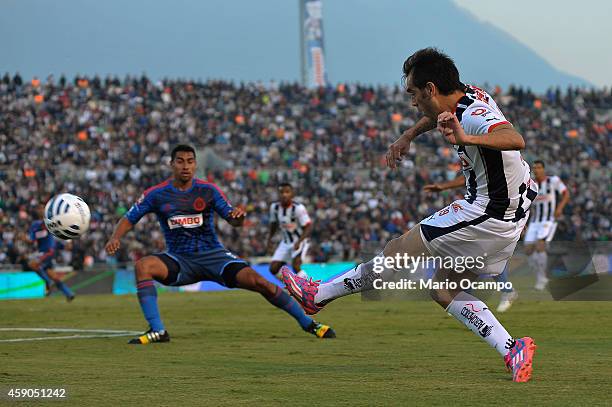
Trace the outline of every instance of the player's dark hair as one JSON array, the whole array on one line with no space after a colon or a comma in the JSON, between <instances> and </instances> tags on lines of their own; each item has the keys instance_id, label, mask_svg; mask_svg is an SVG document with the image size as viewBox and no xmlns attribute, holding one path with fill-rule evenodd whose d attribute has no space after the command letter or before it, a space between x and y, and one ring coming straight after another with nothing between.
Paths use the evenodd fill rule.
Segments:
<instances>
[{"instance_id":1,"label":"player's dark hair","mask_svg":"<svg viewBox=\"0 0 612 407\"><path fill-rule=\"evenodd\" d=\"M536 164L541 164L543 168L545 168L545 164L544 161L540 160L535 160L534 162L534 166Z\"/></svg>"},{"instance_id":2,"label":"player's dark hair","mask_svg":"<svg viewBox=\"0 0 612 407\"><path fill-rule=\"evenodd\" d=\"M412 73L412 80L415 86L420 89L424 88L428 82L432 82L443 95L448 95L457 90L464 91L465 85L459 80L459 73L453 60L448 56L437 49L432 47L419 50L406 59L403 65L403 80L406 86L409 74Z\"/></svg>"},{"instance_id":3,"label":"player's dark hair","mask_svg":"<svg viewBox=\"0 0 612 407\"><path fill-rule=\"evenodd\" d=\"M172 151L171 154L171 161L174 161L175 157L178 152L192 152L194 156L194 158L196 157L196 153L194 148L189 145L182 144L178 144L180 145L175 146Z\"/></svg>"},{"instance_id":4,"label":"player's dark hair","mask_svg":"<svg viewBox=\"0 0 612 407\"><path fill-rule=\"evenodd\" d=\"M289 187L287 188L293 189L292 185L290 183L286 182L283 182L279 184L278 187L280 189L284 187Z\"/></svg>"}]
</instances>

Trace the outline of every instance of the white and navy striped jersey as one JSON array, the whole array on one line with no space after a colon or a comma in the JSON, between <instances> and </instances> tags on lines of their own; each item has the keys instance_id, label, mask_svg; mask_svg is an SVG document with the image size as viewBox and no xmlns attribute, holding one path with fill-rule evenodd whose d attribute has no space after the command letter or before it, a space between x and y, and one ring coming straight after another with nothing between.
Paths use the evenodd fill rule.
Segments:
<instances>
[{"instance_id":1,"label":"white and navy striped jersey","mask_svg":"<svg viewBox=\"0 0 612 407\"><path fill-rule=\"evenodd\" d=\"M301 237L303 230L311 221L311 220L304 205L293 201L289 207L283 207L280 202L273 202L270 207L270 222L277 222L283 234L283 243L293 243Z\"/></svg>"},{"instance_id":2,"label":"white and navy striped jersey","mask_svg":"<svg viewBox=\"0 0 612 407\"><path fill-rule=\"evenodd\" d=\"M562 193L568 189L558 176L549 176L543 181L538 183L539 190L534 202L530 220L531 223L550 221L555 221L554 215L559 198Z\"/></svg>"},{"instance_id":3,"label":"white and navy striped jersey","mask_svg":"<svg viewBox=\"0 0 612 407\"><path fill-rule=\"evenodd\" d=\"M510 221L517 221L525 217L532 200L537 196L537 188L531 179L529 165L523 160L519 151L501 151L479 146L454 146L459 156L466 181L467 193L465 198L468 202L482 207L484 213L495 219ZM455 113L466 134L473 135L485 134L490 132L497 126L509 123L491 96L482 89L469 85L466 88L466 95L459 100L456 107Z\"/></svg>"}]
</instances>

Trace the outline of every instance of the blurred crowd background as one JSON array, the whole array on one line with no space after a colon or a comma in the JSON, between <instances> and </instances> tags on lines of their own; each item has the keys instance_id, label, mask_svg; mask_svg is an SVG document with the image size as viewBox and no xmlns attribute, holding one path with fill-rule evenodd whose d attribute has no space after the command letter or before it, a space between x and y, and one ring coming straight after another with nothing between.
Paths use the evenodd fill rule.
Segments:
<instances>
[{"instance_id":1,"label":"blurred crowd background","mask_svg":"<svg viewBox=\"0 0 612 407\"><path fill-rule=\"evenodd\" d=\"M299 201L305 204L314 222L312 261L353 260L368 243L382 243L408 230L418 221L463 195L463 190L424 193L423 185L454 178L460 169L455 152L435 130L419 137L398 171L386 170L383 159L388 146L419 117L402 88L341 84L331 88L308 89L293 83L234 83L222 81L150 80L146 77L91 77L30 79L7 74L0 78L0 264L20 264L36 248L26 239L35 203L44 203L53 195L66 191L84 197L92 210L91 232L63 248L58 261L80 269L96 263L127 262L164 248L163 236L153 215L146 216L126 238L116 259L107 259L103 248L115 224L145 189L169 178L169 152L176 143L188 143L197 147L200 176L218 184L233 204L245 207L249 215L243 228L233 229L223 221L217 222L221 241L229 248L245 258L265 256L269 204L277 199L278 182L292 182ZM612 187L611 179L612 89L553 89L538 95L516 86L504 90L484 84L514 126L524 135L527 146L523 154L525 161L544 160L549 174L560 175L570 190L571 198L558 227L557 240L606 241L611 239Z\"/></svg>"}]
</instances>

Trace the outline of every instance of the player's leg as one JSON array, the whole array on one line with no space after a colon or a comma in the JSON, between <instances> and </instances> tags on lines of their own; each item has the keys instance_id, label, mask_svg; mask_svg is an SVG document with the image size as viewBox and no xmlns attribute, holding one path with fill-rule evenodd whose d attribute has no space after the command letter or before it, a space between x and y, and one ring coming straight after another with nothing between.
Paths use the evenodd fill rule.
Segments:
<instances>
[{"instance_id":1,"label":"player's leg","mask_svg":"<svg viewBox=\"0 0 612 407\"><path fill-rule=\"evenodd\" d=\"M540 289L543 290L547 286L549 281L548 268L548 257L547 253L548 247L548 243L553 240L557 227L557 222L547 222L546 227L543 232L540 240L536 244L536 251L539 253L537 265L537 278L536 289Z\"/></svg>"},{"instance_id":2,"label":"player's leg","mask_svg":"<svg viewBox=\"0 0 612 407\"><path fill-rule=\"evenodd\" d=\"M546 241L543 239L536 241L534 255L533 253L536 272L536 282L535 286L536 290L544 290L548 282L548 278L546 273L547 263L548 262L546 248Z\"/></svg>"},{"instance_id":3,"label":"player's leg","mask_svg":"<svg viewBox=\"0 0 612 407\"><path fill-rule=\"evenodd\" d=\"M535 242L529 242L525 239L525 253L527 257L527 263L529 268L532 272L537 273L537 257L535 249Z\"/></svg>"},{"instance_id":4,"label":"player's leg","mask_svg":"<svg viewBox=\"0 0 612 407\"><path fill-rule=\"evenodd\" d=\"M155 285L155 281L166 282L169 275L169 263L172 267L171 258L164 261L158 256L146 256L137 261L135 265L135 273L137 289L137 295L142 312L149 325L150 329L143 335L133 339L128 343L133 344L147 344L153 342L165 342L169 341L169 337L160 316L157 299L157 291ZM173 265L178 269L178 264Z\"/></svg>"},{"instance_id":5,"label":"player's leg","mask_svg":"<svg viewBox=\"0 0 612 407\"><path fill-rule=\"evenodd\" d=\"M454 290L446 288L440 288L429 291L432 299L445 309L448 313L467 326L470 330L483 339L490 345L496 349L503 357L507 354L514 342L512 337L495 317L484 302L460 288ZM454 282L459 286L461 280L466 279L473 281L479 277L471 272L458 273L453 271L443 270L438 270L434 276L433 282L443 283L447 281Z\"/></svg>"},{"instance_id":6,"label":"player's leg","mask_svg":"<svg viewBox=\"0 0 612 407\"><path fill-rule=\"evenodd\" d=\"M304 330L322 338L331 338L335 337L335 332L329 326L318 323L306 315L298 303L288 294L278 286L268 281L251 268L244 263L231 263L224 268L223 275L228 285L260 293L268 302L292 316ZM235 284L233 284L227 279L230 274L235 274Z\"/></svg>"},{"instance_id":7,"label":"player's leg","mask_svg":"<svg viewBox=\"0 0 612 407\"><path fill-rule=\"evenodd\" d=\"M292 249L292 244L286 243L281 241L278 245L273 254L271 261L270 267L270 271L274 276L280 280L283 277L280 271L283 265L292 262L292 255L291 257Z\"/></svg>"},{"instance_id":8,"label":"player's leg","mask_svg":"<svg viewBox=\"0 0 612 407\"><path fill-rule=\"evenodd\" d=\"M63 294L64 294L68 301L72 301L75 297L74 293L72 291L61 279L54 270L48 268L47 272L49 276L59 290L61 290Z\"/></svg>"},{"instance_id":9,"label":"player's leg","mask_svg":"<svg viewBox=\"0 0 612 407\"><path fill-rule=\"evenodd\" d=\"M518 298L518 293L510 284L506 284L509 282L508 275L508 262L503 270L499 275L494 275L493 278L498 284L503 284L503 288L501 290L501 297L500 302L497 308L497 312L506 312L512 305L514 301Z\"/></svg>"},{"instance_id":10,"label":"player's leg","mask_svg":"<svg viewBox=\"0 0 612 407\"><path fill-rule=\"evenodd\" d=\"M384 279L396 270L384 267L384 257L394 257L398 254L405 254L410 257L427 256L429 252L422 240L419 224L403 235L392 240L387 244L382 252L368 262L362 263L327 282L323 283L304 279L287 272L283 272L283 280L288 290L300 303L308 314L315 314L326 304L333 300L343 296L373 289L373 281L377 279Z\"/></svg>"},{"instance_id":11,"label":"player's leg","mask_svg":"<svg viewBox=\"0 0 612 407\"><path fill-rule=\"evenodd\" d=\"M49 276L47 272L45 267L42 262L30 261L27 266L32 270L34 270L39 277L44 281L45 285L45 292L47 296L52 288L53 280Z\"/></svg>"},{"instance_id":12,"label":"player's leg","mask_svg":"<svg viewBox=\"0 0 612 407\"><path fill-rule=\"evenodd\" d=\"M295 272L296 272L297 276L304 278L307 278L307 274L301 269L302 262L302 258L301 254L296 255L292 260L292 267Z\"/></svg>"},{"instance_id":13,"label":"player's leg","mask_svg":"<svg viewBox=\"0 0 612 407\"><path fill-rule=\"evenodd\" d=\"M528 263L530 267L536 274L536 281L535 288L538 290L543 290L548 282L546 275L547 256L545 250L546 249L545 240L548 229L546 222L534 222L529 224L525 236L525 250L528 257Z\"/></svg>"},{"instance_id":14,"label":"player's leg","mask_svg":"<svg viewBox=\"0 0 612 407\"><path fill-rule=\"evenodd\" d=\"M307 255L308 250L310 245L308 241L304 239L297 250L292 251L291 256L292 257L291 261L292 267L298 277L305 278L309 276L301 268L303 262Z\"/></svg>"},{"instance_id":15,"label":"player's leg","mask_svg":"<svg viewBox=\"0 0 612 407\"><path fill-rule=\"evenodd\" d=\"M532 338L526 337L515 340L493 314L484 302L474 296L459 289L455 290L445 289L435 289L430 292L433 299L461 323L499 352L503 358L507 368L513 372L513 381L522 382L528 381L531 377L533 356L536 346ZM453 271L439 270L433 279L438 282L453 281L458 282L462 279L469 279L473 281L477 276L471 272L457 273Z\"/></svg>"},{"instance_id":16,"label":"player's leg","mask_svg":"<svg viewBox=\"0 0 612 407\"><path fill-rule=\"evenodd\" d=\"M528 264L532 270L536 270L536 257L534 256L535 248L535 243L537 239L537 231L539 228L539 223L532 222L527 225L524 237L524 243L525 253L528 259Z\"/></svg>"}]
</instances>

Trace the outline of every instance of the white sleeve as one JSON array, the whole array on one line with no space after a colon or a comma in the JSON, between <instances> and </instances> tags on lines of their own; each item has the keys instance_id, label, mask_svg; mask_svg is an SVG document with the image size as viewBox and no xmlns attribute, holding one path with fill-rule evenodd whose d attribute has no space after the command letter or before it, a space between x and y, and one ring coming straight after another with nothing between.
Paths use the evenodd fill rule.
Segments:
<instances>
[{"instance_id":1,"label":"white sleeve","mask_svg":"<svg viewBox=\"0 0 612 407\"><path fill-rule=\"evenodd\" d=\"M461 117L461 124L466 134L471 135L485 134L490 132L497 126L504 124L510 124L500 112L497 112L487 105L483 103L472 103L463 113Z\"/></svg>"},{"instance_id":2,"label":"white sleeve","mask_svg":"<svg viewBox=\"0 0 612 407\"><path fill-rule=\"evenodd\" d=\"M269 217L271 223L278 223L277 211L276 209L277 205L278 204L274 203L270 206L270 210Z\"/></svg>"},{"instance_id":3,"label":"white sleeve","mask_svg":"<svg viewBox=\"0 0 612 407\"><path fill-rule=\"evenodd\" d=\"M560 178L561 177L556 176L555 179L556 186L556 190L560 193L562 193L567 190L567 188L566 186Z\"/></svg>"},{"instance_id":4,"label":"white sleeve","mask_svg":"<svg viewBox=\"0 0 612 407\"><path fill-rule=\"evenodd\" d=\"M304 227L305 226L310 223L311 223L311 220L304 205L299 205L296 209L296 213L300 226Z\"/></svg>"}]
</instances>

